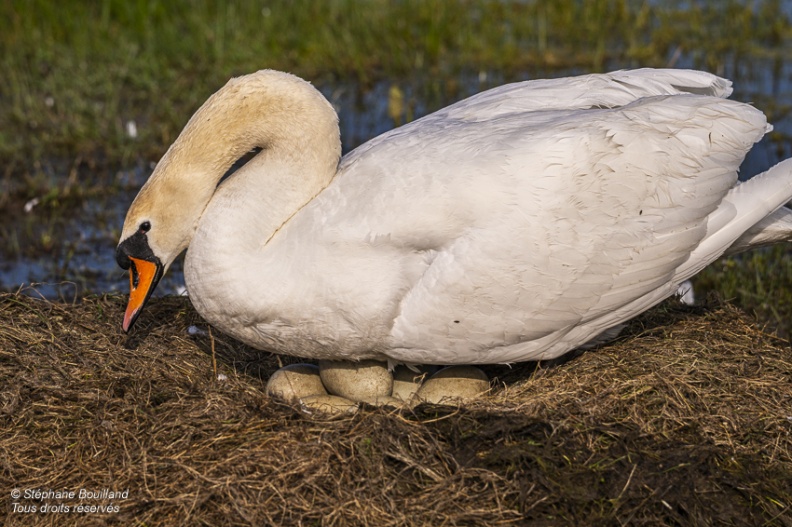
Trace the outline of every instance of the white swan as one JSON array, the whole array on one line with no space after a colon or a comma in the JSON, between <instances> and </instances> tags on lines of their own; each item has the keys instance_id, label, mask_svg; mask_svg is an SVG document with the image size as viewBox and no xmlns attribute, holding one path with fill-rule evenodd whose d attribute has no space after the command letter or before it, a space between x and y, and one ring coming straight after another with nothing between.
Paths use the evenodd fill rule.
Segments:
<instances>
[{"instance_id":1,"label":"white swan","mask_svg":"<svg viewBox=\"0 0 792 527\"><path fill-rule=\"evenodd\" d=\"M185 279L194 307L210 324L256 348L308 358L357 361L367 358L407 364L482 364L548 359L611 335L619 325L673 294L679 285L726 252L792 239L792 211L781 206L792 198L792 159L742 184L736 172L747 151L770 129L763 114L749 105L723 99L731 93L730 82L703 72L647 69L513 84L489 90L373 139L342 158L337 117L329 103L309 83L286 73L263 71L231 80L199 109L160 162L128 211L116 256L121 267L130 268L132 291L122 328L130 329L161 276L186 247ZM263 150L218 187L218 182L233 162L256 146Z\"/></svg>"}]
</instances>

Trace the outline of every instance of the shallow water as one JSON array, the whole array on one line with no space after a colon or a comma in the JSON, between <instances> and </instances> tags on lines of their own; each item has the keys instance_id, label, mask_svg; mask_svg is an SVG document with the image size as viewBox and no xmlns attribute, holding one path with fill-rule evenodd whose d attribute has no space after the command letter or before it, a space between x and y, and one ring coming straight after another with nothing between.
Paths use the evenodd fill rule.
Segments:
<instances>
[{"instance_id":1,"label":"shallow water","mask_svg":"<svg viewBox=\"0 0 792 527\"><path fill-rule=\"evenodd\" d=\"M128 290L128 275L116 266L114 250L126 210L153 167L153 162L138 165L115 174L98 174L100 180L112 181L121 190L83 201L69 212L70 219L52 227L47 223L54 221L44 206L32 201L20 209L7 232L13 232L13 239L4 239L0 248L0 289L10 291L26 288L29 293L52 298L72 299L86 293L98 293ZM412 120L460 99L505 82L501 75L484 72L461 79L396 82L382 82L365 91L354 85L344 84L318 86L339 112L342 138L345 152L403 122ZM768 168L782 159L792 156L792 64L769 61L753 60L733 63L717 73L735 81L733 99L752 102L767 113L775 128L775 133L766 137L748 155L741 169L741 178L746 179ZM157 294L161 295L184 292L181 257L158 286ZM581 71L523 75L516 80L581 73ZM40 242L43 236L47 237L44 250L26 251L26 247ZM694 67L692 60L681 57L675 67ZM629 65L613 64L607 69L618 69ZM66 177L66 173L52 177Z\"/></svg>"}]
</instances>

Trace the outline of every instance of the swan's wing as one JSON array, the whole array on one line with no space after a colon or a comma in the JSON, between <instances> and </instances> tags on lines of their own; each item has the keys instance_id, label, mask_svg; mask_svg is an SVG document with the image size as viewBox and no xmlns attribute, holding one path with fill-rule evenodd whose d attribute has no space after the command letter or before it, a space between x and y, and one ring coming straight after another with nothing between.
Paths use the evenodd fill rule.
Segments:
<instances>
[{"instance_id":1,"label":"swan's wing","mask_svg":"<svg viewBox=\"0 0 792 527\"><path fill-rule=\"evenodd\" d=\"M702 71L646 68L564 78L532 80L508 84L485 91L458 102L406 125L374 138L345 156L339 170L343 171L371 148L388 141L395 135L419 136L422 128L440 123L484 121L490 122L499 118L520 115L521 122L527 126L540 126L548 120L557 119L556 111L623 107L641 98L655 96L692 94L726 98L732 93L731 81Z\"/></svg>"},{"instance_id":2,"label":"swan's wing","mask_svg":"<svg viewBox=\"0 0 792 527\"><path fill-rule=\"evenodd\" d=\"M411 129L401 129L359 155L309 207L313 224L323 224L322 237L336 246L357 247L357 257L346 261L352 268L329 271L336 276L346 271L349 288L381 289L396 265L404 269L390 290L391 301L371 300L391 318L390 355L397 360L433 363L488 363L550 358L582 344L659 301L675 274L707 235L707 221L737 180L736 172L747 150L767 131L764 115L747 105L707 96L648 97L621 108L502 115L489 121L435 120ZM354 262L365 262L365 270L357 273ZM359 297L349 309L358 309ZM320 258L331 265L332 258Z\"/></svg>"},{"instance_id":3,"label":"swan's wing","mask_svg":"<svg viewBox=\"0 0 792 527\"><path fill-rule=\"evenodd\" d=\"M727 98L732 92L731 81L702 71L667 69L638 69L586 75L568 78L533 80L510 84L486 91L447 107L434 114L432 118L446 118L476 120L489 120L500 115L549 110L603 108L612 108L626 105L640 98L663 95L694 94Z\"/></svg>"}]
</instances>

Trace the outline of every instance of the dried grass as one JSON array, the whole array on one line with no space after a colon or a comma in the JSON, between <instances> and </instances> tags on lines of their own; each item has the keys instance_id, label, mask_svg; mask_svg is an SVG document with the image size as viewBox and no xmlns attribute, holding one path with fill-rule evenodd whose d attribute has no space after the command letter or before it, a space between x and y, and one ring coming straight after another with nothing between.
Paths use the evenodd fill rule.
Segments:
<instances>
[{"instance_id":1,"label":"dried grass","mask_svg":"<svg viewBox=\"0 0 792 527\"><path fill-rule=\"evenodd\" d=\"M129 489L129 498L115 501L119 513L14 513L7 492L6 525L367 525L769 525L792 526L792 352L788 344L759 330L753 320L731 306L714 303L703 309L667 304L632 322L621 340L556 365L487 368L495 379L493 395L463 408L425 406L401 414L369 407L340 421L313 421L264 395L265 380L279 365L279 358L252 350L215 333L220 372L228 377L223 382L213 378L209 336L188 336L189 325L207 328L184 298L155 299L148 308L135 335L126 338L119 330L124 300L118 297L92 297L73 305L0 294L0 481L3 489Z\"/></svg>"}]
</instances>

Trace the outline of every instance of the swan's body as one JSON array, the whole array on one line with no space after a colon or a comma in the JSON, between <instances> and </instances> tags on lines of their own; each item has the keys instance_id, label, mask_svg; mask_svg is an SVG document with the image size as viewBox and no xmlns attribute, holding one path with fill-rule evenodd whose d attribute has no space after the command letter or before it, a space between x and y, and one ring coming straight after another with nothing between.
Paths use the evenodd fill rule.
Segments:
<instances>
[{"instance_id":1,"label":"swan's body","mask_svg":"<svg viewBox=\"0 0 792 527\"><path fill-rule=\"evenodd\" d=\"M738 184L736 171L748 150L769 128L762 113L748 105L723 99L731 92L729 82L705 73L668 70L642 70L508 85L479 94L369 141L341 159L337 117L328 103L308 83L283 73L264 71L231 81L197 112L129 209L119 249L119 263L155 261L161 273L186 246L185 280L193 305L209 323L256 348L303 357L339 360L376 359L416 364L502 363L552 358L608 335L608 331L673 294L678 285L726 252L792 239L792 214L781 206L792 197L792 161L786 161L746 183ZM264 150L214 190L218 181L234 160L256 145ZM130 326L157 281L155 277L129 312L124 327Z\"/></svg>"}]
</instances>

